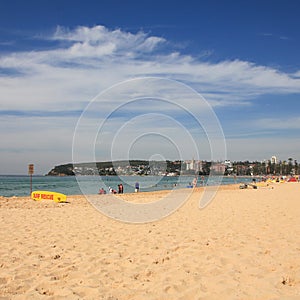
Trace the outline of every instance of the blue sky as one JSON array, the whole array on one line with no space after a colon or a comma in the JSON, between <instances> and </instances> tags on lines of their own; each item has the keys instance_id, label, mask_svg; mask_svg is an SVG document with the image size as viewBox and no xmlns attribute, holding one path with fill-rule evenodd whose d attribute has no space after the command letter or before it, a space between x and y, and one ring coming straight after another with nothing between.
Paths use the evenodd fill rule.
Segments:
<instances>
[{"instance_id":1,"label":"blue sky","mask_svg":"<svg viewBox=\"0 0 300 300\"><path fill-rule=\"evenodd\" d=\"M72 145L75 128L81 114L99 93L129 79L155 76L184 83L202 95L215 113L222 127L227 147L227 158L234 160L263 160L275 155L283 161L291 157L300 161L300 58L300 21L299 17L300 5L298 1L136 1L4 1L0 2L0 135L1 141L0 174L26 174L28 163L35 163L37 173L44 174L55 165L72 161ZM131 107L125 119L123 110L115 111L110 120L110 133L107 127L105 133L114 136L122 127L124 131L118 138L116 158L122 158L128 154L147 159L152 155L159 154L167 159L175 159L178 151L182 149L181 158L186 159L196 155L195 149L171 148L169 140L166 144L158 135L172 136L172 126L166 112L172 111L175 126L184 125L186 130L197 140L200 159L210 159L207 149L208 140L203 140L203 131L186 125L186 116L162 102L156 109L143 106ZM130 135L134 139L131 126L125 127L123 122L128 119L138 127L137 134L153 133L152 140L147 136L144 150L140 142L138 148L122 151ZM99 126L107 112L106 107L114 107L126 99L108 99L106 104L97 97L95 101L100 101L91 126ZM95 146L97 160L107 160L111 158L109 141L97 134ZM165 112L167 120L155 119L154 112ZM194 106L188 106L195 112L202 109L201 104L195 100ZM184 130L180 127L177 144L184 140ZM144 123L138 118L139 114L145 116ZM89 159L88 155L82 156L81 160ZM84 145L86 136L81 136ZM139 93L139 97L149 95Z\"/></svg>"}]
</instances>

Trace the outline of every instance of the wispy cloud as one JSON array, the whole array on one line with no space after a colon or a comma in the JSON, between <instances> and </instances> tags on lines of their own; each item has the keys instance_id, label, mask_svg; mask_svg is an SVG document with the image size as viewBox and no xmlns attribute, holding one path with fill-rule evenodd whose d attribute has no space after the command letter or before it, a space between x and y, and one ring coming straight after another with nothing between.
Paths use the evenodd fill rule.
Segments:
<instances>
[{"instance_id":1,"label":"wispy cloud","mask_svg":"<svg viewBox=\"0 0 300 300\"><path fill-rule=\"evenodd\" d=\"M267 32L263 32L265 33L260 33L259 35L264 37L268 37L281 40L290 40L290 37L282 35L279 35Z\"/></svg>"},{"instance_id":2,"label":"wispy cloud","mask_svg":"<svg viewBox=\"0 0 300 300\"><path fill-rule=\"evenodd\" d=\"M40 135L45 136L38 128L43 128L50 140L59 142L61 148L70 149L70 142L79 112L83 110L89 102L93 98L100 92L119 82L133 78L155 76L173 79L188 84L205 97L213 107L239 107L250 106L253 99L266 94L300 94L300 70L292 75L270 67L240 60L227 60L214 63L202 58L209 56L211 52L203 53L198 56L184 55L177 50L172 49L171 44L165 39L140 31L136 33L125 32L120 29L111 30L103 26L87 27L82 26L74 29L59 27L50 35L45 38L50 41L55 41L56 46L50 49L25 51L0 55L0 91L1 128L9 128L14 129L14 137L8 135L6 129L0 131L0 140L9 140L7 149L25 147L21 142L24 138L31 141L40 139ZM261 125L268 126L267 123L275 123L271 120L261 120ZM101 106L101 111L105 112L109 107L109 103ZM167 92L164 86L161 86L161 97ZM199 109L199 103L195 100L193 109ZM47 159L55 159L59 155L46 153L52 157ZM133 110L142 111L143 107L137 105ZM117 98L111 97L108 101L121 101ZM22 118L13 124L13 117ZM41 143L37 143L38 147L45 150ZM23 126L24 117L28 126ZM116 117L115 122L121 121ZM17 158L12 156L12 160Z\"/></svg>"},{"instance_id":3,"label":"wispy cloud","mask_svg":"<svg viewBox=\"0 0 300 300\"><path fill-rule=\"evenodd\" d=\"M300 140L292 137L281 137L279 143L278 137L274 136L262 136L261 138L245 137L246 138L232 139L229 138L225 141L227 142L228 152L230 154L228 158L234 160L258 160L258 161L271 158L271 156L276 155L278 159L283 160L287 160L288 157L292 157L298 160L299 156Z\"/></svg>"},{"instance_id":4,"label":"wispy cloud","mask_svg":"<svg viewBox=\"0 0 300 300\"><path fill-rule=\"evenodd\" d=\"M140 32L134 34L118 30L110 30L102 26L89 27L79 27L73 30L60 27L47 39L60 40L68 43L51 50L16 53L1 56L0 63L2 70L9 69L25 75L21 78L1 78L0 83L2 92L1 99L7 99L6 106L14 106L16 102L20 105L19 99L23 95L38 105L39 102L50 101L44 99L51 98L52 102L68 101L71 97L76 102L79 98L84 99L96 92L95 86L98 86L98 91L119 81L137 76L159 76L172 78L191 84L195 89L207 94L210 100L219 105L238 104L256 95L267 93L291 93L300 92L300 82L298 78L269 67L256 65L250 62L237 60L214 63L204 62L197 58L169 50L164 47L167 43L165 39ZM214 90L214 96L208 92ZM45 92L42 97L41 91Z\"/></svg>"},{"instance_id":5,"label":"wispy cloud","mask_svg":"<svg viewBox=\"0 0 300 300\"><path fill-rule=\"evenodd\" d=\"M281 130L287 130L285 129L292 130L300 130L300 116L298 117L293 117L273 118L267 118L256 120L255 125L253 124L254 126L267 129L276 130L276 131Z\"/></svg>"},{"instance_id":6,"label":"wispy cloud","mask_svg":"<svg viewBox=\"0 0 300 300\"><path fill-rule=\"evenodd\" d=\"M0 41L0 45L3 46L11 46L15 44L17 42L15 40L12 40L8 41Z\"/></svg>"}]
</instances>

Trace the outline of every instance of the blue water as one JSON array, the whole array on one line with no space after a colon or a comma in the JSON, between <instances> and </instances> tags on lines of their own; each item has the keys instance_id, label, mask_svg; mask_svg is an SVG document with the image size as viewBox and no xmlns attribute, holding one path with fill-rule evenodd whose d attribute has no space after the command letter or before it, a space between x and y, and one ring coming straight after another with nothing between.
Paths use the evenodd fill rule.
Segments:
<instances>
[{"instance_id":1,"label":"blue water","mask_svg":"<svg viewBox=\"0 0 300 300\"><path fill-rule=\"evenodd\" d=\"M80 183L80 185L75 176L60 177L44 176L33 176L32 181L32 190L47 190L59 192L68 195L93 194L97 194L100 188L103 187L107 192L109 187L118 190L118 184L122 183L124 187L124 193L129 193L134 192L136 182L138 181L140 185L140 191L170 190L171 189L186 188L193 180L193 176L164 177L154 176L85 176L77 177ZM0 196L10 197L13 196L29 196L30 192L30 176L8 176L0 175ZM233 177L224 177L221 185L245 182L250 182L252 178L246 178L240 177L235 181ZM206 184L207 180L207 177L204 178L198 177L198 186ZM214 179L210 179L209 185L214 184ZM216 183L218 182L218 178L216 178Z\"/></svg>"}]
</instances>

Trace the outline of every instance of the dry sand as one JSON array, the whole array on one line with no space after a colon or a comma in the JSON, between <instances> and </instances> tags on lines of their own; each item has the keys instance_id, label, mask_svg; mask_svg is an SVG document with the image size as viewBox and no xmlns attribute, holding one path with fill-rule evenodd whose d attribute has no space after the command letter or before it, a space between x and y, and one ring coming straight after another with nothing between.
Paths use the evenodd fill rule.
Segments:
<instances>
[{"instance_id":1,"label":"dry sand","mask_svg":"<svg viewBox=\"0 0 300 300\"><path fill-rule=\"evenodd\" d=\"M221 188L209 206L201 210L197 207L202 190L196 189L186 204L170 216L162 220L146 224L127 224L108 218L97 211L81 196L68 197L69 203L59 204L50 201L36 202L28 198L0 198L0 299L105 299L109 300L146 299L300 299L300 183L275 184L273 189L266 188L241 190L236 186ZM166 192L155 192L123 195L129 201L152 201L164 196Z\"/></svg>"}]
</instances>

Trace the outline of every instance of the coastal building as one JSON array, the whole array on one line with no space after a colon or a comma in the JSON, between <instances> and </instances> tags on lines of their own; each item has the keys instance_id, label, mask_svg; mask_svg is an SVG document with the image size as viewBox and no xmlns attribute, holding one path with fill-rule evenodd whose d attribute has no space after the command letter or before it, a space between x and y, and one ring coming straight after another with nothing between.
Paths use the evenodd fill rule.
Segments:
<instances>
[{"instance_id":1,"label":"coastal building","mask_svg":"<svg viewBox=\"0 0 300 300\"><path fill-rule=\"evenodd\" d=\"M186 167L186 171L188 171L192 170L197 172L201 172L203 169L203 161L199 160L191 159L193 160L189 160L185 161Z\"/></svg>"},{"instance_id":2,"label":"coastal building","mask_svg":"<svg viewBox=\"0 0 300 300\"><path fill-rule=\"evenodd\" d=\"M186 169L187 171L191 170L195 170L195 160L193 159L191 160L185 161L186 165Z\"/></svg>"},{"instance_id":3,"label":"coastal building","mask_svg":"<svg viewBox=\"0 0 300 300\"><path fill-rule=\"evenodd\" d=\"M276 156L272 156L271 159L271 164L276 164L277 162L277 157Z\"/></svg>"},{"instance_id":4,"label":"coastal building","mask_svg":"<svg viewBox=\"0 0 300 300\"><path fill-rule=\"evenodd\" d=\"M225 166L229 168L233 167L232 166L232 162L229 160L225 160L224 163Z\"/></svg>"},{"instance_id":5,"label":"coastal building","mask_svg":"<svg viewBox=\"0 0 300 300\"><path fill-rule=\"evenodd\" d=\"M227 172L227 174L232 174L234 171L233 165L231 161L229 160L225 160L224 162L225 168Z\"/></svg>"},{"instance_id":6,"label":"coastal building","mask_svg":"<svg viewBox=\"0 0 300 300\"><path fill-rule=\"evenodd\" d=\"M214 163L211 165L211 169L210 169L213 174L217 174L222 175L224 174L226 169L226 165L223 163Z\"/></svg>"},{"instance_id":7,"label":"coastal building","mask_svg":"<svg viewBox=\"0 0 300 300\"><path fill-rule=\"evenodd\" d=\"M196 171L198 172L202 172L203 170L203 161L200 160L196 162Z\"/></svg>"}]
</instances>

